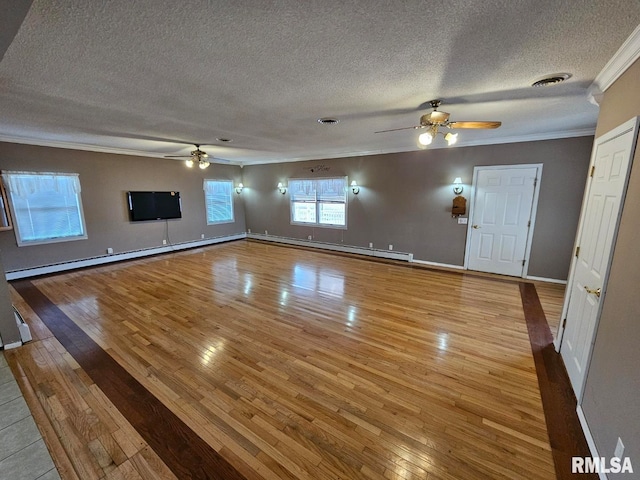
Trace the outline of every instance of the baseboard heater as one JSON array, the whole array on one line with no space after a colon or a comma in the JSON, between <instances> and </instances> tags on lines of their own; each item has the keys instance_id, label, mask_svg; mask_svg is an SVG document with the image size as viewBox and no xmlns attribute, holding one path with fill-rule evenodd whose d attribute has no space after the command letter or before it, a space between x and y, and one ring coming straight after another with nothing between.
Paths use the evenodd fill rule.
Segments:
<instances>
[{"instance_id":1,"label":"baseboard heater","mask_svg":"<svg viewBox=\"0 0 640 480\"><path fill-rule=\"evenodd\" d=\"M390 250L386 250L344 245L310 240L297 239L293 238L262 234L248 233L247 238L285 244L292 245L317 248L324 250L328 250L382 258L411 262L413 261L413 253L399 252Z\"/></svg>"},{"instance_id":2,"label":"baseboard heater","mask_svg":"<svg viewBox=\"0 0 640 480\"><path fill-rule=\"evenodd\" d=\"M13 306L14 313L17 325L20 333L22 344L32 340L32 336L28 325L23 318L15 306Z\"/></svg>"},{"instance_id":3,"label":"baseboard heater","mask_svg":"<svg viewBox=\"0 0 640 480\"><path fill-rule=\"evenodd\" d=\"M0 336L0 349L7 350L20 347L25 343L32 340L32 336L28 325L24 320L21 315L18 311L15 306L11 305L13 310L15 319L17 324L20 336L20 340L8 344L4 344Z\"/></svg>"},{"instance_id":4,"label":"baseboard heater","mask_svg":"<svg viewBox=\"0 0 640 480\"><path fill-rule=\"evenodd\" d=\"M183 242L159 247L155 247L89 258L30 268L10 271L5 274L8 281L60 272L122 261L176 251L194 248L247 238L245 232L238 234L216 237L194 241Z\"/></svg>"}]
</instances>

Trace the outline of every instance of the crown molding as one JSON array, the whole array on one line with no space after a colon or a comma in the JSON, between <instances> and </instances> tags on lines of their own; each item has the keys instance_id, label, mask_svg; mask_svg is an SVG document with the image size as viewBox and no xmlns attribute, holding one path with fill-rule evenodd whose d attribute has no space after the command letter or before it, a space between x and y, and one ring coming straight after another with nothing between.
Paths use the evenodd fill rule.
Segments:
<instances>
[{"instance_id":1,"label":"crown molding","mask_svg":"<svg viewBox=\"0 0 640 480\"><path fill-rule=\"evenodd\" d=\"M640 24L636 28L596 77L589 89L589 100L598 106L603 94L640 56Z\"/></svg>"},{"instance_id":2,"label":"crown molding","mask_svg":"<svg viewBox=\"0 0 640 480\"><path fill-rule=\"evenodd\" d=\"M459 140L454 146L442 145L431 145L425 149L418 149L414 146L410 146L402 149L349 152L333 155L317 156L309 156L286 159L266 159L246 160L242 162L244 166L252 165L297 162L315 160L325 160L354 157L394 154L418 151L425 152L432 150L445 149L451 149L478 146L496 145L512 143L519 143L591 136L595 136L595 127L582 129L565 131L544 132L546 133L521 135L509 137L495 138L465 142Z\"/></svg>"},{"instance_id":3,"label":"crown molding","mask_svg":"<svg viewBox=\"0 0 640 480\"><path fill-rule=\"evenodd\" d=\"M112 154L167 159L163 155L158 153L138 150L134 150L115 147L100 146L75 142L47 139L40 139L20 136L4 135L0 134L0 142L57 148ZM240 165L240 163L230 160L211 157L208 159L212 163L228 165ZM169 159L173 161L179 159Z\"/></svg>"},{"instance_id":4,"label":"crown molding","mask_svg":"<svg viewBox=\"0 0 640 480\"><path fill-rule=\"evenodd\" d=\"M595 135L595 127L582 129L563 131L546 132L544 133L522 135L502 138L496 141L496 139L488 140L478 140L471 142L460 142L456 146L464 147L471 146L492 145L512 143L519 143L541 141L578 137L591 136ZM442 148L451 148L446 146L441 147Z\"/></svg>"},{"instance_id":5,"label":"crown molding","mask_svg":"<svg viewBox=\"0 0 640 480\"><path fill-rule=\"evenodd\" d=\"M150 157L159 158L163 158L162 155L149 152L112 147L100 146L75 142L47 139L41 139L21 136L5 135L0 134L0 141L10 143L49 147L67 149L87 151L101 153Z\"/></svg>"},{"instance_id":6,"label":"crown molding","mask_svg":"<svg viewBox=\"0 0 640 480\"><path fill-rule=\"evenodd\" d=\"M539 141L589 136L595 135L595 127L585 129L562 131L555 131L536 134L531 134L472 141L468 142L460 141L454 146L440 145L433 145L422 151L480 146ZM165 159L161 155L150 152L92 145L54 140L47 140L23 137L0 135L0 142L4 142L58 148L62 148L103 153L159 158ZM320 160L390 154L417 151L415 147L409 146L403 149L342 152L334 155L322 156L313 155L286 159L279 158L275 159L250 159L219 162L223 164L239 166L266 164L299 162L313 160Z\"/></svg>"}]
</instances>

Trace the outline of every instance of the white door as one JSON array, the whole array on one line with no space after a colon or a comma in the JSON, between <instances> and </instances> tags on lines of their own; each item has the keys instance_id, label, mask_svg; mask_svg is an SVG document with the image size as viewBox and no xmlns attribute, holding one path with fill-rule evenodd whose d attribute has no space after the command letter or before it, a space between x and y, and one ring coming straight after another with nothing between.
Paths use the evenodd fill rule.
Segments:
<instances>
[{"instance_id":1,"label":"white door","mask_svg":"<svg viewBox=\"0 0 640 480\"><path fill-rule=\"evenodd\" d=\"M611 138L599 139L595 143L590 182L587 188L581 223L577 237L578 253L573 264L573 271L567 288L566 325L562 336L561 353L577 399L581 397L601 304L605 295L607 275L611 257L612 247L617 231L621 205L625 195L629 169L635 142L635 127Z\"/></svg>"},{"instance_id":2,"label":"white door","mask_svg":"<svg viewBox=\"0 0 640 480\"><path fill-rule=\"evenodd\" d=\"M498 168L488 167L476 167L475 194L470 228L467 268L473 270L522 277L528 253L528 245L534 201L536 193L539 166Z\"/></svg>"}]
</instances>

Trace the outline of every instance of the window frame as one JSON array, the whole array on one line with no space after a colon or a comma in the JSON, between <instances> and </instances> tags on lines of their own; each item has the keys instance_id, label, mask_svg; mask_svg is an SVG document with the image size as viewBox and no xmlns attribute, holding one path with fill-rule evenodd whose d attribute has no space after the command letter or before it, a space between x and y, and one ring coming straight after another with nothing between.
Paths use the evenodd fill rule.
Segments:
<instances>
[{"instance_id":1,"label":"window frame","mask_svg":"<svg viewBox=\"0 0 640 480\"><path fill-rule=\"evenodd\" d=\"M13 229L12 217L9 206L8 199L4 185L4 183L1 178L0 181L0 231L11 230Z\"/></svg>"},{"instance_id":2,"label":"window frame","mask_svg":"<svg viewBox=\"0 0 640 480\"><path fill-rule=\"evenodd\" d=\"M288 179L288 184L290 211L290 224L293 225L323 228L329 228L343 230L347 230L348 226L348 193L347 195L348 180L348 176L336 176L334 177L302 178L292 178ZM342 180L344 183L344 202L340 202L322 201L318 200L318 183L324 180ZM344 225L338 224L334 224L320 223L320 204L337 204L344 205ZM296 202L294 199L293 189L291 187L292 182L305 181L314 182L315 200L306 202L300 201ZM316 220L314 223L308 222L294 221L294 203L303 203L314 204L315 208L315 216Z\"/></svg>"},{"instance_id":3,"label":"window frame","mask_svg":"<svg viewBox=\"0 0 640 480\"><path fill-rule=\"evenodd\" d=\"M79 173L51 172L6 171L2 171L2 183L5 188L9 205L10 213L13 219L13 227L14 233L18 247L37 245L43 245L88 239L87 229L82 200ZM20 230L19 219L14 203L14 194L9 185L9 177L12 175L30 175L44 177L56 176L65 177L77 177L78 192L75 192L76 198L76 205L81 228L82 234L36 240L24 240Z\"/></svg>"},{"instance_id":4,"label":"window frame","mask_svg":"<svg viewBox=\"0 0 640 480\"><path fill-rule=\"evenodd\" d=\"M207 225L218 225L231 223L235 223L235 216L234 199L233 195L234 191L234 184L232 180L226 179L203 179L203 187L205 207L205 217ZM229 184L229 192L230 208L231 218L219 221L210 221L208 215L209 205L207 189L207 183L210 182L226 183Z\"/></svg>"}]
</instances>

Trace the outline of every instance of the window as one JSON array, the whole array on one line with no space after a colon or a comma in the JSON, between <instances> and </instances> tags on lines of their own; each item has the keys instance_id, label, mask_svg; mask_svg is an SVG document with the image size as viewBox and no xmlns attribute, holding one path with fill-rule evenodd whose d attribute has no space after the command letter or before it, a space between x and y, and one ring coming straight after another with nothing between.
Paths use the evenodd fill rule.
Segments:
<instances>
[{"instance_id":1,"label":"window","mask_svg":"<svg viewBox=\"0 0 640 480\"><path fill-rule=\"evenodd\" d=\"M336 178L308 179L290 179L288 184L291 201L291 223L296 224L346 228L346 196L347 180L346 176Z\"/></svg>"},{"instance_id":2,"label":"window","mask_svg":"<svg viewBox=\"0 0 640 480\"><path fill-rule=\"evenodd\" d=\"M80 194L81 190L78 174L55 173L17 172L3 172L3 177L12 211L17 242L19 246L83 239L87 239Z\"/></svg>"},{"instance_id":3,"label":"window","mask_svg":"<svg viewBox=\"0 0 640 480\"><path fill-rule=\"evenodd\" d=\"M206 208L207 222L208 225L222 223L230 223L234 221L233 202L233 182L229 180L204 180L205 204Z\"/></svg>"}]
</instances>

